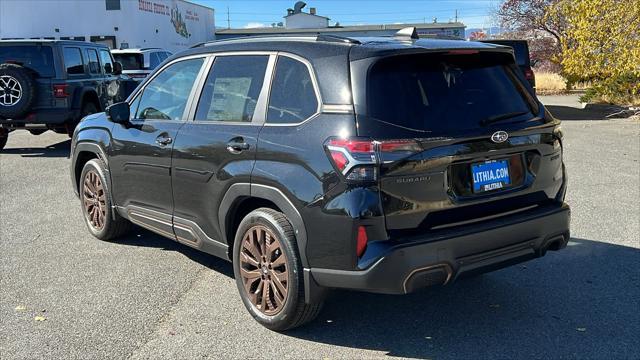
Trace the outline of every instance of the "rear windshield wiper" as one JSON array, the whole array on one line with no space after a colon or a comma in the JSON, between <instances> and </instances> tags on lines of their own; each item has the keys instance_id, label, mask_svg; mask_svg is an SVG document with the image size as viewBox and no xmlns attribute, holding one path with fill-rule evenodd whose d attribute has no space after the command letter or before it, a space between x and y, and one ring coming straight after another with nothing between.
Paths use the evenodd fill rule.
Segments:
<instances>
[{"instance_id":1,"label":"rear windshield wiper","mask_svg":"<svg viewBox=\"0 0 640 360\"><path fill-rule=\"evenodd\" d=\"M508 119L529 113L529 111L523 111L521 112L514 112L497 115L489 117L481 121L480 124L484 126L493 123Z\"/></svg>"}]
</instances>

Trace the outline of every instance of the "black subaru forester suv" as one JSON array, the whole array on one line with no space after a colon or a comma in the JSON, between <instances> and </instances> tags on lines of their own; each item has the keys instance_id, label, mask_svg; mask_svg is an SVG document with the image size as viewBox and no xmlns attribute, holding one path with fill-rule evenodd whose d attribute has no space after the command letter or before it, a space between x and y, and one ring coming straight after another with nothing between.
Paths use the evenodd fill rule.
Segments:
<instances>
[{"instance_id":1,"label":"black subaru forester suv","mask_svg":"<svg viewBox=\"0 0 640 360\"><path fill-rule=\"evenodd\" d=\"M112 105L105 113L90 115L80 123L73 136L71 176L74 189L78 192L89 231L99 239L110 240L124 234L133 223L189 246L232 261L239 292L246 308L257 321L270 329L286 330L312 320L319 313L327 288L341 288L393 294L408 293L427 286L448 284L460 277L517 263L565 247L569 238L570 209L564 202L566 181L560 125L538 101L516 65L511 48L474 42L417 38L411 29L392 38L343 38L334 36L249 38L208 43L178 54L161 65L124 103Z\"/></svg>"}]
</instances>

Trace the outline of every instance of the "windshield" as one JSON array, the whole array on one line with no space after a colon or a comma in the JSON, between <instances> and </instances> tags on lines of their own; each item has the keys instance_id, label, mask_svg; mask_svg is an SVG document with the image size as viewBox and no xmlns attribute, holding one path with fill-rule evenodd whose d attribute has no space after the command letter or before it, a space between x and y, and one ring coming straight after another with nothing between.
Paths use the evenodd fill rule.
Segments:
<instances>
[{"instance_id":1,"label":"windshield","mask_svg":"<svg viewBox=\"0 0 640 360\"><path fill-rule=\"evenodd\" d=\"M117 62L121 63L123 70L143 70L144 68L143 59L143 55L138 53L113 53L114 58Z\"/></svg>"},{"instance_id":2,"label":"windshield","mask_svg":"<svg viewBox=\"0 0 640 360\"><path fill-rule=\"evenodd\" d=\"M501 122L525 121L533 117L530 106L516 82L518 81L513 69L506 63L505 56L475 54L471 55L404 55L381 60L373 66L369 76L367 98L370 121L384 123L389 131L400 129L407 131L426 133L430 135L450 135L462 131L477 129L488 125L497 119Z\"/></svg>"},{"instance_id":3,"label":"windshield","mask_svg":"<svg viewBox=\"0 0 640 360\"><path fill-rule=\"evenodd\" d=\"M50 46L36 45L0 45L0 64L5 63L13 63L35 71L40 77L54 77L55 73L55 70L53 62L52 50Z\"/></svg>"}]
</instances>

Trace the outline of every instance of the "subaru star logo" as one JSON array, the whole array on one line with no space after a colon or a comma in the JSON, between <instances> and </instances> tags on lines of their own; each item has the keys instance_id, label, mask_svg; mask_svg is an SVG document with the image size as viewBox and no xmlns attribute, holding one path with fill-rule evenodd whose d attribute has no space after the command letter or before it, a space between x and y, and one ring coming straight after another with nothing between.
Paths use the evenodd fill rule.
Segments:
<instances>
[{"instance_id":1,"label":"subaru star logo","mask_svg":"<svg viewBox=\"0 0 640 360\"><path fill-rule=\"evenodd\" d=\"M507 132L503 131L498 131L494 133L493 133L491 137L491 140L496 143L500 143L505 142L508 138L509 136Z\"/></svg>"}]
</instances>

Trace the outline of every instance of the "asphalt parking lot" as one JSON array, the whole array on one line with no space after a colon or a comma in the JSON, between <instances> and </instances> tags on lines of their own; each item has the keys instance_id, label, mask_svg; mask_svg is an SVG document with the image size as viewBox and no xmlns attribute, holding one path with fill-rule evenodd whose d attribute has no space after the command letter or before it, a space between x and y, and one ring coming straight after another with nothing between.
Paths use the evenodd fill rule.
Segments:
<instances>
[{"instance_id":1,"label":"asphalt parking lot","mask_svg":"<svg viewBox=\"0 0 640 360\"><path fill-rule=\"evenodd\" d=\"M389 296L340 291L332 294L319 318L309 326L282 335L258 326L244 309L237 293L230 264L140 229L117 242L101 242L90 236L82 221L79 203L72 191L68 176L70 142L65 136L49 133L36 137L22 131L12 133L0 159L0 359L27 358L177 358L365 358L388 356L443 359L564 358L619 359L640 357L640 122L631 120L573 120L562 123L566 137L565 156L570 178L568 201L572 207L572 239L567 249L527 263L449 285L406 296Z\"/></svg>"}]
</instances>

